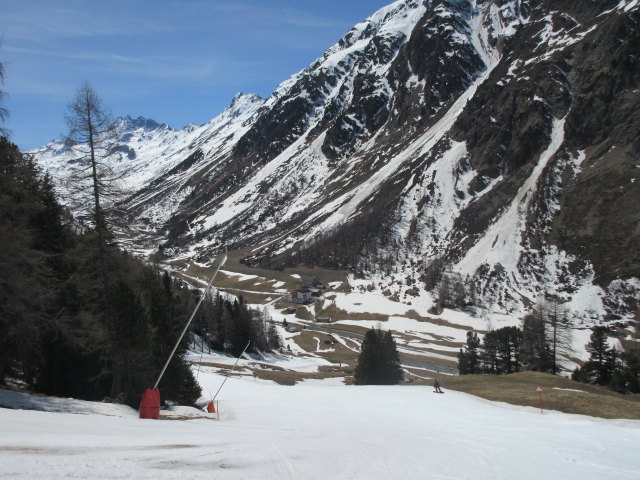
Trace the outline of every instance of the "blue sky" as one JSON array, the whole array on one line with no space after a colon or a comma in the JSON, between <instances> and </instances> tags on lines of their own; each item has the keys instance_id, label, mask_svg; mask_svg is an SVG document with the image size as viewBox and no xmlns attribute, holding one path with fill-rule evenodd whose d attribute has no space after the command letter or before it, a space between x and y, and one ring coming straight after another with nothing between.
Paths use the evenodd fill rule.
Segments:
<instances>
[{"instance_id":1,"label":"blue sky","mask_svg":"<svg viewBox=\"0 0 640 480\"><path fill-rule=\"evenodd\" d=\"M188 123L203 124L227 107L236 92L255 93L267 97L279 83L311 63L353 26L393 0L54 0L0 0L0 62L5 63L5 81L2 88L7 94L4 105L11 113L4 126L12 132L11 138L23 151L43 145L65 133L64 115L67 103L81 83L86 80L92 84L114 115L144 116L179 128Z\"/></svg>"}]
</instances>

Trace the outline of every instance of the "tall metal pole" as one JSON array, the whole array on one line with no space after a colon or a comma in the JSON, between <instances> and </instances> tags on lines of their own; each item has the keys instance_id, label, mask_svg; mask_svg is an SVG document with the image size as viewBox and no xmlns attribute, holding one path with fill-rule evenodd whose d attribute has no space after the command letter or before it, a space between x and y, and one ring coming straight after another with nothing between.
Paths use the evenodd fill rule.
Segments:
<instances>
[{"instance_id":1,"label":"tall metal pole","mask_svg":"<svg viewBox=\"0 0 640 480\"><path fill-rule=\"evenodd\" d=\"M211 286L213 282L215 277L219 270L226 261L227 257L226 252L223 256L221 261L215 270L212 276L210 281L204 291L192 314L186 324L181 334L172 351L163 368L153 388L157 388L158 385L179 345L196 313L205 297L207 292Z\"/></svg>"}]
</instances>

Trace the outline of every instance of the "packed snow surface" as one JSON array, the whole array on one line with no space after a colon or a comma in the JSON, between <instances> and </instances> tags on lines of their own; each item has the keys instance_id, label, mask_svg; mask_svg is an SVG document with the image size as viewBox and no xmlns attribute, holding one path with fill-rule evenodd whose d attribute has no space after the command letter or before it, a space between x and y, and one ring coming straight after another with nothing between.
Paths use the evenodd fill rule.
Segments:
<instances>
[{"instance_id":1,"label":"packed snow surface","mask_svg":"<svg viewBox=\"0 0 640 480\"><path fill-rule=\"evenodd\" d=\"M15 479L51 478L224 479L440 479L559 478L568 479L640 479L640 456L636 455L640 436L640 421L605 420L493 403L446 389L446 380L442 380L446 395L433 395L431 387L387 386L349 386L318 382L304 382L290 388L252 379L231 377L220 394L220 421L214 416L183 421L138 419L135 410L115 409L110 404L93 404L92 413L81 407L77 414L73 402L60 398L60 412L0 409L0 477ZM199 379L204 391L216 391L223 378L216 374L200 372ZM0 403L6 404L6 391L0 389Z\"/></svg>"}]
</instances>

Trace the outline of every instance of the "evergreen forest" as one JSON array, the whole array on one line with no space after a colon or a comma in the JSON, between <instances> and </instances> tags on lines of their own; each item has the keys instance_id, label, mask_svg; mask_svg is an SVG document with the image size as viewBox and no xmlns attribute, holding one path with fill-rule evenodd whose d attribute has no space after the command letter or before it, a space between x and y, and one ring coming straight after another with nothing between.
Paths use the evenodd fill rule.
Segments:
<instances>
[{"instance_id":1,"label":"evergreen forest","mask_svg":"<svg viewBox=\"0 0 640 480\"><path fill-rule=\"evenodd\" d=\"M0 384L52 395L92 400L106 400L124 403L137 407L144 390L153 385L201 294L152 265L147 265L116 246L108 222L99 219L89 226L81 224L59 203L50 177L42 172L31 157L23 153L5 138L0 137L0 294ZM249 351L265 351L280 347L279 339L274 327L268 328L264 316L250 312L243 299L230 300L217 295L205 299L191 328L206 348L218 349L238 356L249 342ZM191 406L201 394L185 356L191 337L184 337L159 385L163 400Z\"/></svg>"},{"instance_id":2,"label":"evergreen forest","mask_svg":"<svg viewBox=\"0 0 640 480\"><path fill-rule=\"evenodd\" d=\"M562 312L553 302L551 305L542 305L525 317L521 327L510 326L488 331L481 340L475 331L468 331L466 344L458 352L458 370L461 375L474 374L506 374L529 370L558 374L562 372L561 359L571 357L570 329ZM575 380L607 387L620 393L631 394L640 393L640 350L637 341L626 340L612 327L599 326L593 328L589 341L585 347L590 356L588 361L571 372L571 377ZM609 338L620 339L623 349L610 345Z\"/></svg>"}]
</instances>

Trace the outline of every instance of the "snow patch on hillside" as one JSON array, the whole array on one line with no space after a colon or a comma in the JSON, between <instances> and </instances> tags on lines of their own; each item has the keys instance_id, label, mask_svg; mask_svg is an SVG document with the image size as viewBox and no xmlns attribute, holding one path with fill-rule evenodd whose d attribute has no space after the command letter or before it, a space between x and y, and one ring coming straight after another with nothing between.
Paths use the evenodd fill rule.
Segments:
<instances>
[{"instance_id":1,"label":"snow patch on hillside","mask_svg":"<svg viewBox=\"0 0 640 480\"><path fill-rule=\"evenodd\" d=\"M520 188L510 206L465 255L463 259L457 264L456 269L464 275L474 275L481 264L495 265L500 264L510 273L517 274L517 265L522 249L522 235L525 228L527 211L531 200L537 188L537 184L542 172L553 155L558 151L564 140L564 119L560 120L554 119L549 146L541 155L536 166L529 177Z\"/></svg>"}]
</instances>

